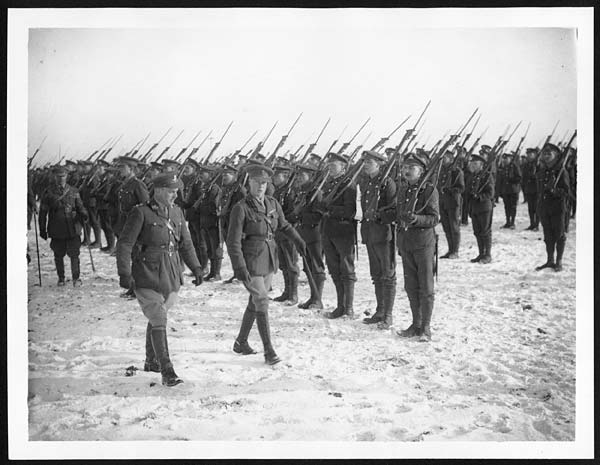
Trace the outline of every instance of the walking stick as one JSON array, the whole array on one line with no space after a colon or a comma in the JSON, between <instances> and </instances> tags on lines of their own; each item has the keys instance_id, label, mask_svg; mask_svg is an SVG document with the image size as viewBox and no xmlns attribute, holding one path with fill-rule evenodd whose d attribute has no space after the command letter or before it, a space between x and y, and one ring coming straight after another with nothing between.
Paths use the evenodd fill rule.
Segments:
<instances>
[{"instance_id":1,"label":"walking stick","mask_svg":"<svg viewBox=\"0 0 600 465\"><path fill-rule=\"evenodd\" d=\"M36 249L37 259L38 269L39 283L40 287L42 286L41 273L40 256L39 251L38 236L37 219L37 215L35 209L33 210L34 220L35 237L36 243Z\"/></svg>"},{"instance_id":2,"label":"walking stick","mask_svg":"<svg viewBox=\"0 0 600 465\"><path fill-rule=\"evenodd\" d=\"M90 247L91 242L89 239L86 228L85 229L85 224L84 222L83 228L84 234L84 238L85 240L88 244L88 250L92 267L93 272L95 273L96 271L92 253L91 250L91 245Z\"/></svg>"}]
</instances>

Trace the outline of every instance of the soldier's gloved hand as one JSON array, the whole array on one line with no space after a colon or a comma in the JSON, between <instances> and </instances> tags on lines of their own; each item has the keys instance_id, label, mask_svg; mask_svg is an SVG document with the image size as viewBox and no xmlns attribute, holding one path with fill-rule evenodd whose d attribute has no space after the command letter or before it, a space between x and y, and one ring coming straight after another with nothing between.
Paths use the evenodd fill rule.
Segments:
<instances>
[{"instance_id":1,"label":"soldier's gloved hand","mask_svg":"<svg viewBox=\"0 0 600 465\"><path fill-rule=\"evenodd\" d=\"M197 286L201 285L203 283L202 270L203 269L199 268L195 270L194 269L194 273L195 279L191 282Z\"/></svg>"},{"instance_id":2,"label":"soldier's gloved hand","mask_svg":"<svg viewBox=\"0 0 600 465\"><path fill-rule=\"evenodd\" d=\"M410 212L405 212L400 215L401 220L405 222L407 224L411 224L416 221L416 216L414 213Z\"/></svg>"},{"instance_id":3,"label":"soldier's gloved hand","mask_svg":"<svg viewBox=\"0 0 600 465\"><path fill-rule=\"evenodd\" d=\"M46 230L40 230L40 237L45 240L47 240L48 236Z\"/></svg>"},{"instance_id":4,"label":"soldier's gloved hand","mask_svg":"<svg viewBox=\"0 0 600 465\"><path fill-rule=\"evenodd\" d=\"M131 276L129 275L119 275L119 286L125 289L130 289L131 285Z\"/></svg>"},{"instance_id":5,"label":"soldier's gloved hand","mask_svg":"<svg viewBox=\"0 0 600 465\"><path fill-rule=\"evenodd\" d=\"M234 277L240 281L245 282L246 282L250 281L251 277L246 267L242 267L244 268L240 268L234 269Z\"/></svg>"}]
</instances>

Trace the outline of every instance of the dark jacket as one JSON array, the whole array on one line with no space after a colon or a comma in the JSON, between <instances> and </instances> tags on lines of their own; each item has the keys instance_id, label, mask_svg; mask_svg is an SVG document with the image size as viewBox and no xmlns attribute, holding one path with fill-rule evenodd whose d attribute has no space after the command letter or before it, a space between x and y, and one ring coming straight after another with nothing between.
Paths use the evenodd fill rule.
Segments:
<instances>
[{"instance_id":1,"label":"dark jacket","mask_svg":"<svg viewBox=\"0 0 600 465\"><path fill-rule=\"evenodd\" d=\"M397 245L400 252L404 250L416 250L435 245L435 227L439 221L439 194L436 188L431 183L427 183L418 190L418 184L412 186L407 183L401 183L398 188L396 212L397 216L397 222L398 240ZM416 221L408 225L402 218L402 215L412 210L413 203L415 205L414 210ZM414 201L416 195L416 204Z\"/></svg>"},{"instance_id":2,"label":"dark jacket","mask_svg":"<svg viewBox=\"0 0 600 465\"><path fill-rule=\"evenodd\" d=\"M119 275L133 276L136 288L149 288L161 293L166 298L172 292L177 292L183 282L183 266L181 262L181 258L193 272L199 273L201 268L181 209L175 205L166 211L153 200L144 204L134 207L128 216L118 240L117 247L117 266Z\"/></svg>"},{"instance_id":3,"label":"dark jacket","mask_svg":"<svg viewBox=\"0 0 600 465\"><path fill-rule=\"evenodd\" d=\"M469 182L467 185L467 193L469 201L470 213L475 214L493 210L494 188L494 175L488 172L481 171L478 173L472 173L469 178Z\"/></svg>"},{"instance_id":4,"label":"dark jacket","mask_svg":"<svg viewBox=\"0 0 600 465\"><path fill-rule=\"evenodd\" d=\"M521 186L524 194L533 194L537 192L537 179L536 175L537 169L537 161L526 160L522 166L522 171Z\"/></svg>"},{"instance_id":5,"label":"dark jacket","mask_svg":"<svg viewBox=\"0 0 600 465\"><path fill-rule=\"evenodd\" d=\"M132 176L121 184L117 192L118 200L118 217L117 222L114 228L116 234L120 234L121 230L125 224L128 214L132 211L135 206L143 204L149 201L149 194L146 185L140 180L134 176Z\"/></svg>"},{"instance_id":6,"label":"dark jacket","mask_svg":"<svg viewBox=\"0 0 600 465\"><path fill-rule=\"evenodd\" d=\"M315 187L310 182L302 186L298 187L296 191L295 204L293 209L289 216L291 222L296 223L299 231L306 243L313 243L321 241L320 225L322 218L322 212L314 207L322 200L322 191L317 192L312 202L309 201L315 193Z\"/></svg>"},{"instance_id":7,"label":"dark jacket","mask_svg":"<svg viewBox=\"0 0 600 465\"><path fill-rule=\"evenodd\" d=\"M330 193L337 189L345 176L341 176L336 179L331 179L325 183L322 189L323 199L320 206L324 208L326 212L323 221L323 228L322 232L324 236L333 237L344 237L353 236L355 232L356 197L357 191L354 185L348 186L338 198L324 205L325 200Z\"/></svg>"},{"instance_id":8,"label":"dark jacket","mask_svg":"<svg viewBox=\"0 0 600 465\"><path fill-rule=\"evenodd\" d=\"M441 208L448 209L458 208L462 202L462 195L465 189L465 180L463 171L458 167L453 168L451 171L449 167L447 168L443 168L439 178L437 186L439 194L439 202Z\"/></svg>"},{"instance_id":9,"label":"dark jacket","mask_svg":"<svg viewBox=\"0 0 600 465\"><path fill-rule=\"evenodd\" d=\"M39 222L40 232L47 232L50 238L61 239L68 239L81 235L82 223L87 220L88 216L82 202L78 190L71 186L66 185L64 189L56 183L50 186L42 196L39 214Z\"/></svg>"},{"instance_id":10,"label":"dark jacket","mask_svg":"<svg viewBox=\"0 0 600 465\"><path fill-rule=\"evenodd\" d=\"M520 184L522 176L521 169L519 165L513 162L505 166L500 165L497 170L496 183L496 190L499 195L514 194L518 194L520 189Z\"/></svg>"},{"instance_id":11,"label":"dark jacket","mask_svg":"<svg viewBox=\"0 0 600 465\"><path fill-rule=\"evenodd\" d=\"M557 165L551 168L543 167L537 173L538 211L540 213L557 214L565 212L568 198L570 194L569 181L569 177L565 169L563 170L554 192L550 192L554 185L561 167Z\"/></svg>"},{"instance_id":12,"label":"dark jacket","mask_svg":"<svg viewBox=\"0 0 600 465\"><path fill-rule=\"evenodd\" d=\"M361 237L363 243L378 243L392 241L392 223L395 219L396 191L396 183L389 177L383 178L383 173L380 173L373 178L366 176L361 177L359 184L361 195L361 205L363 218L361 222Z\"/></svg>"}]
</instances>

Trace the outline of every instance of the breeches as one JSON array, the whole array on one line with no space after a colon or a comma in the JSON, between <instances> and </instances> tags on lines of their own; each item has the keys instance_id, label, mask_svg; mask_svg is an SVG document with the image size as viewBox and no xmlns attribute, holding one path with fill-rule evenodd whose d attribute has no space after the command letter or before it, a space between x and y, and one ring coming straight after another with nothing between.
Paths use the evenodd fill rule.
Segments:
<instances>
[{"instance_id":1,"label":"breeches","mask_svg":"<svg viewBox=\"0 0 600 465\"><path fill-rule=\"evenodd\" d=\"M223 253L220 239L219 235L219 231L218 227L213 227L209 228L200 228L200 233L203 243L206 244L206 248L209 259L214 260L223 258Z\"/></svg>"},{"instance_id":2,"label":"breeches","mask_svg":"<svg viewBox=\"0 0 600 465\"><path fill-rule=\"evenodd\" d=\"M299 275L299 268L297 264L298 258L298 253L296 248L292 241L290 241L286 236L277 236L276 240L277 244L277 248L279 267L283 272L287 272L294 275Z\"/></svg>"},{"instance_id":3,"label":"breeches","mask_svg":"<svg viewBox=\"0 0 600 465\"><path fill-rule=\"evenodd\" d=\"M540 211L540 219L543 229L544 241L549 244L557 242L560 239L565 237L565 211L561 209L555 212L551 213Z\"/></svg>"},{"instance_id":4,"label":"breeches","mask_svg":"<svg viewBox=\"0 0 600 465\"><path fill-rule=\"evenodd\" d=\"M487 237L491 235L491 230L493 209L484 212L476 213L471 215L472 221L473 232L475 236L483 237Z\"/></svg>"},{"instance_id":5,"label":"breeches","mask_svg":"<svg viewBox=\"0 0 600 465\"><path fill-rule=\"evenodd\" d=\"M449 251L456 252L460 242L460 230L461 214L460 207L447 208L440 207L440 218L445 235L448 243Z\"/></svg>"},{"instance_id":6,"label":"breeches","mask_svg":"<svg viewBox=\"0 0 600 465\"><path fill-rule=\"evenodd\" d=\"M326 235L322 235L322 243L325 254L326 262L329 272L333 280L350 281L356 281L355 269L354 264L355 249L354 236L332 237Z\"/></svg>"},{"instance_id":7,"label":"breeches","mask_svg":"<svg viewBox=\"0 0 600 465\"><path fill-rule=\"evenodd\" d=\"M404 287L410 300L417 299L420 301L429 300L433 303L434 291L434 284L433 273L434 261L435 243L422 248L414 250L401 250L404 280Z\"/></svg>"},{"instance_id":8,"label":"breeches","mask_svg":"<svg viewBox=\"0 0 600 465\"><path fill-rule=\"evenodd\" d=\"M62 259L66 254L71 258L75 258L79 257L80 252L81 240L79 236L75 236L75 237L67 239L59 239L53 238L50 243L50 246L54 253L55 258Z\"/></svg>"},{"instance_id":9,"label":"breeches","mask_svg":"<svg viewBox=\"0 0 600 465\"><path fill-rule=\"evenodd\" d=\"M269 273L264 276L252 276L249 282L244 282L244 285L250 294L250 299L254 305L255 311L265 313L268 311L269 301L268 290L270 290L273 273Z\"/></svg>"},{"instance_id":10,"label":"breeches","mask_svg":"<svg viewBox=\"0 0 600 465\"><path fill-rule=\"evenodd\" d=\"M501 195L504 204L505 214L507 218L514 217L516 214L518 199L518 193L512 193L508 194L503 194Z\"/></svg>"},{"instance_id":11,"label":"breeches","mask_svg":"<svg viewBox=\"0 0 600 465\"><path fill-rule=\"evenodd\" d=\"M136 288L135 293L143 313L147 317L153 328L166 328L167 320L167 311L177 302L178 294L175 292L171 292L166 299L162 294L152 289L146 288Z\"/></svg>"},{"instance_id":12,"label":"breeches","mask_svg":"<svg viewBox=\"0 0 600 465\"><path fill-rule=\"evenodd\" d=\"M391 284L396 282L396 270L395 247L393 241L385 241L387 242L371 243L366 244L368 255L370 273L373 283L378 283Z\"/></svg>"}]
</instances>

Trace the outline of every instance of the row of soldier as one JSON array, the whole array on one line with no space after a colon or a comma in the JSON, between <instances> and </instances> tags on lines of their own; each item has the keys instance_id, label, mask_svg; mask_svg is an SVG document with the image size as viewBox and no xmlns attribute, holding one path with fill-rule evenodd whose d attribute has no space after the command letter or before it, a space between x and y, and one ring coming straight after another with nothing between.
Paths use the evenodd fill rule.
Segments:
<instances>
[{"instance_id":1,"label":"row of soldier","mask_svg":"<svg viewBox=\"0 0 600 465\"><path fill-rule=\"evenodd\" d=\"M199 269L192 269L198 284L204 280L220 280L225 240L236 277L247 286L251 296L233 350L245 354L255 353L246 340L256 314L266 315L265 293L248 284L259 267L263 278L281 268L284 280L284 292L274 299L289 306L298 304L299 250L310 287L310 296L298 307L323 309L322 296L327 270L336 289L337 303L333 311L325 313L326 318L353 317L354 287L356 281L355 262L358 238L357 191L361 204L360 236L368 252L369 271L374 285L377 308L362 321L382 329L390 328L396 292L396 253L402 258L404 285L412 315L412 324L397 335L430 341L434 293L434 275L437 238L435 227L441 219L449 250L441 258L459 258L460 224L470 216L479 251L470 262L491 263L493 209L498 195L504 200L506 227L513 229L520 187L529 206L530 230L536 230L541 220L548 259L537 269L550 268L560 272L569 218L574 214L576 152L572 153L566 170L561 163L565 150L547 142L540 150L529 147L522 162L517 153L496 154L499 163L493 162L492 147L483 144L476 155L459 146L444 151L438 179L420 183L431 164L431 154L421 148L407 154L401 161L397 176L390 176L387 169L395 149L362 152L360 172L349 178L354 168L348 156L330 151L324 159L313 153L304 163L293 163L279 156L271 168L260 153L250 160L238 155L237 163L201 164L190 158L181 167L174 159L146 165L131 157L119 157L112 162L69 162L64 166L30 173L31 211L35 210L35 197L40 198L39 225L41 238L51 237L60 286L65 284L63 258L66 253L71 259L74 285L81 285L78 260L81 230L89 247L101 247L101 230L107 241L103 251L115 254L115 237L119 238L134 207L152 202L155 181L171 174L177 182L166 183L177 193L173 200L184 212ZM254 226L239 222L240 208L258 195L247 191L253 183L264 183L266 197L275 201L283 214L283 233L274 228L257 239L274 252L259 257L249 244L245 228ZM271 346L268 329L261 331L267 364L280 361ZM125 295L136 296L144 309L133 278L120 280L130 288ZM152 344L147 341L147 368L152 369ZM241 245L243 259L231 256L238 239ZM257 267L251 264L256 260L269 262ZM166 384L175 382L172 374L167 376ZM238 215L232 218L233 207L238 206ZM268 292L271 280L262 282ZM274 219L266 216L266 224Z\"/></svg>"}]
</instances>

